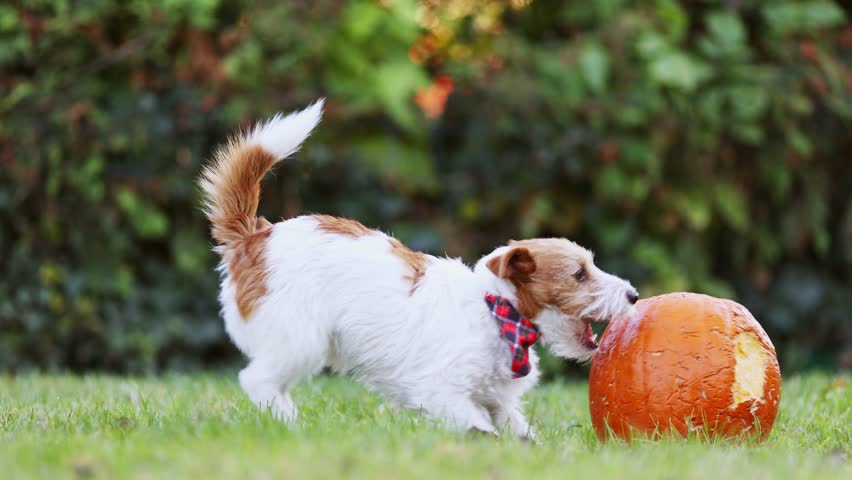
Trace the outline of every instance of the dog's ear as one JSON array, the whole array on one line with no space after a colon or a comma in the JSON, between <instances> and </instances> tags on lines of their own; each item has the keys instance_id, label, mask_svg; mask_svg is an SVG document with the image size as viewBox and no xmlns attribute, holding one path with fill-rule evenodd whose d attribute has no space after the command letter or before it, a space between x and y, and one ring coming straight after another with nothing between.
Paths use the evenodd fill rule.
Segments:
<instances>
[{"instance_id":1,"label":"dog's ear","mask_svg":"<svg viewBox=\"0 0 852 480\"><path fill-rule=\"evenodd\" d=\"M535 272L536 268L536 263L530 251L524 247L514 247L502 255L495 257L489 260L486 265L497 277L517 282L524 282L528 281L531 274Z\"/></svg>"}]
</instances>

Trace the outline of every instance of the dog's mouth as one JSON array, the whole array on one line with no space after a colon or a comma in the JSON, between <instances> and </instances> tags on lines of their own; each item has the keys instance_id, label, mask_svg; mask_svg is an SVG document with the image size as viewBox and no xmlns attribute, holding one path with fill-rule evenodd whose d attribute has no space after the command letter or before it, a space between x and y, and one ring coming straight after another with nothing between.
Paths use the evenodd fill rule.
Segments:
<instances>
[{"instance_id":1,"label":"dog's mouth","mask_svg":"<svg viewBox=\"0 0 852 480\"><path fill-rule=\"evenodd\" d=\"M591 323L596 320L589 318L584 318L580 321L582 321L584 325L578 337L579 342L585 347L589 349L593 350L598 348L597 334L592 331Z\"/></svg>"}]
</instances>

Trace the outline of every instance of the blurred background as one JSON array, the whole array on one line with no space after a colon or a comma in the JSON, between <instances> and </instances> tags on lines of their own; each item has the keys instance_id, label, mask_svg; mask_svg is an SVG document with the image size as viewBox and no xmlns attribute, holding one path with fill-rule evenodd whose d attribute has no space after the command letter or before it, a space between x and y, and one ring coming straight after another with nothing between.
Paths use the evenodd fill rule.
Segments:
<instances>
[{"instance_id":1,"label":"blurred background","mask_svg":"<svg viewBox=\"0 0 852 480\"><path fill-rule=\"evenodd\" d=\"M275 112L300 108L319 97L328 97L325 119L303 150L266 180L260 213L273 220L312 211L347 216L392 233L415 249L473 260L510 238L563 235L593 249L602 268L631 279L644 297L682 289L736 299L751 310L776 343L784 373L815 368L852 369L852 5L832 1L725 1L381 0L225 1L211 0L28 0L0 3L0 371L36 368L138 373L223 366L240 360L218 320L216 264L195 181L203 162L227 134ZM580 368L548 357L544 363L549 377L577 374Z\"/></svg>"}]
</instances>

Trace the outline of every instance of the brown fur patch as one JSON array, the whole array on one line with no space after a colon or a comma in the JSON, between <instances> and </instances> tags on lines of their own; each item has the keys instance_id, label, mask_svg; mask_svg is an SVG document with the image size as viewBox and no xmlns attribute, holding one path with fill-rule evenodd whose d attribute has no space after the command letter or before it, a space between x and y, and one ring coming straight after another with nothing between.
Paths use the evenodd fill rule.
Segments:
<instances>
[{"instance_id":1,"label":"brown fur patch","mask_svg":"<svg viewBox=\"0 0 852 480\"><path fill-rule=\"evenodd\" d=\"M327 233L331 233L350 236L356 238L376 233L375 232L357 221L351 219L336 217L329 215L314 215L313 218L317 220L319 229Z\"/></svg>"},{"instance_id":2,"label":"brown fur patch","mask_svg":"<svg viewBox=\"0 0 852 480\"><path fill-rule=\"evenodd\" d=\"M219 250L236 290L236 302L242 319L247 320L253 312L261 298L267 294L267 279L265 249L266 242L272 231L272 224L263 217L257 217L256 213L259 202L261 180L277 161L275 156L257 145L245 145L241 137L236 137L217 151L212 161L203 171L200 183L206 194L204 210L212 224L211 235L220 246Z\"/></svg>"},{"instance_id":3,"label":"brown fur patch","mask_svg":"<svg viewBox=\"0 0 852 480\"><path fill-rule=\"evenodd\" d=\"M415 292L424 274L428 261L428 256L420 252L416 252L410 249L395 238L389 238L389 242L391 247L391 253L402 259L411 271L411 274L404 277L407 281L410 281L412 285L409 291L409 296Z\"/></svg>"},{"instance_id":4,"label":"brown fur patch","mask_svg":"<svg viewBox=\"0 0 852 480\"><path fill-rule=\"evenodd\" d=\"M255 229L257 231L264 230L272 227L272 223L270 222L262 216L258 216L256 220L256 224Z\"/></svg>"},{"instance_id":5,"label":"brown fur patch","mask_svg":"<svg viewBox=\"0 0 852 480\"><path fill-rule=\"evenodd\" d=\"M579 268L592 264L593 260L590 252L571 241L564 239L535 239L509 242L512 249L501 257L501 261L490 260L489 267L495 274L511 281L517 290L519 312L527 318L534 319L547 305L556 308L569 315L574 315L589 303L594 285L594 278L589 278L583 282L579 282L572 276ZM516 257L520 263L513 268L509 259L503 260L506 256L511 256L519 249L527 250L535 265L530 269L528 257L521 255Z\"/></svg>"},{"instance_id":6,"label":"brown fur patch","mask_svg":"<svg viewBox=\"0 0 852 480\"><path fill-rule=\"evenodd\" d=\"M487 266L494 274L501 278L513 279L518 282L524 282L529 280L531 274L535 272L537 266L530 251L524 247L515 247L502 256L492 258L488 261Z\"/></svg>"},{"instance_id":7,"label":"brown fur patch","mask_svg":"<svg viewBox=\"0 0 852 480\"><path fill-rule=\"evenodd\" d=\"M268 279L268 273L266 267L265 249L267 241L272 231L271 224L260 216L257 223L263 225L262 229L243 239L240 244L228 252L228 264L231 280L236 286L236 302L240 313L244 320L248 319L261 299L268 293L267 283Z\"/></svg>"},{"instance_id":8,"label":"brown fur patch","mask_svg":"<svg viewBox=\"0 0 852 480\"><path fill-rule=\"evenodd\" d=\"M202 185L208 196L205 210L212 225L212 236L219 245L229 245L255 233L257 220L255 216L259 202L261 180L269 169L275 164L276 158L259 146L245 146L240 142L233 141L217 152L211 165L207 167L202 175Z\"/></svg>"}]
</instances>

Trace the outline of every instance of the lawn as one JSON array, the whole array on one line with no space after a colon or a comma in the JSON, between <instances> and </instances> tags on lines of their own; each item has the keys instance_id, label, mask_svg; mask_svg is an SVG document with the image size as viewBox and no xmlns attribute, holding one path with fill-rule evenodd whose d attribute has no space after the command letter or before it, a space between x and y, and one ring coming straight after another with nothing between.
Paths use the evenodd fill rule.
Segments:
<instances>
[{"instance_id":1,"label":"lawn","mask_svg":"<svg viewBox=\"0 0 852 480\"><path fill-rule=\"evenodd\" d=\"M599 444L590 426L585 382L548 384L537 389L529 398L528 411L539 431L541 445L532 445L508 438L473 437L446 431L416 413L388 408L381 399L346 379L320 378L300 386L293 394L303 413L299 424L289 429L252 407L240 390L234 374L178 374L152 378L34 375L0 377L0 478L229 478L521 478L647 478L702 479L852 478L852 379L848 376L814 374L784 379L780 416L768 441L758 446L726 442L706 443L698 440Z\"/></svg>"}]
</instances>

